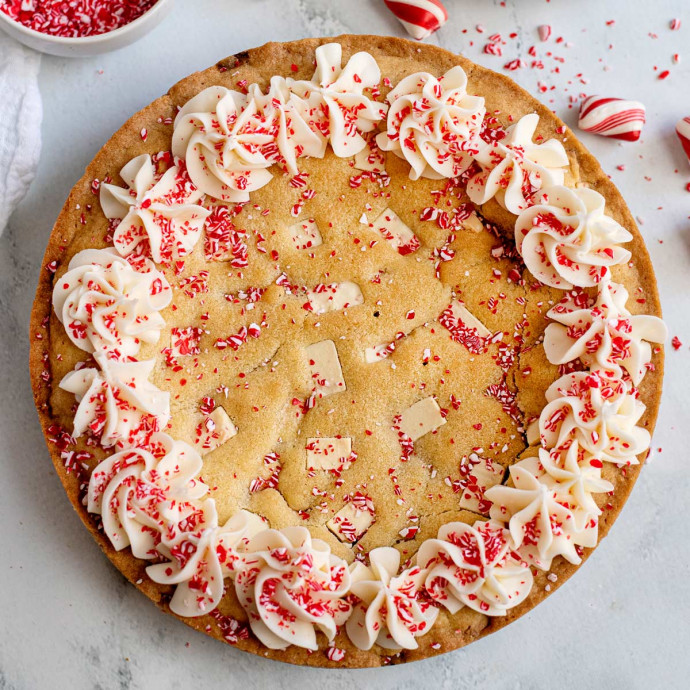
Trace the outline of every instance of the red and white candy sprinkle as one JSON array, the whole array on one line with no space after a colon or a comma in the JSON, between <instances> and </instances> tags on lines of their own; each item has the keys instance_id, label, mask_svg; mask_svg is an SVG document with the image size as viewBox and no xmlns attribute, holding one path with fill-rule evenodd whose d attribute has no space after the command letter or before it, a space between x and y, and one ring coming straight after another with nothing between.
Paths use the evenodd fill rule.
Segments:
<instances>
[{"instance_id":1,"label":"red and white candy sprinkle","mask_svg":"<svg viewBox=\"0 0 690 690\"><path fill-rule=\"evenodd\" d=\"M582 101L580 109L578 125L581 130L625 141L637 141L640 137L642 128L645 122L645 106L637 101L630 101L617 98L609 98L598 96L589 96Z\"/></svg>"},{"instance_id":2,"label":"red and white candy sprinkle","mask_svg":"<svg viewBox=\"0 0 690 690\"><path fill-rule=\"evenodd\" d=\"M384 0L385 4L398 19L406 30L414 39L421 40L428 37L446 23L448 16L446 9L440 0Z\"/></svg>"},{"instance_id":3,"label":"red and white candy sprinkle","mask_svg":"<svg viewBox=\"0 0 690 690\"><path fill-rule=\"evenodd\" d=\"M685 117L676 124L676 132L687 157L690 163L690 117Z\"/></svg>"},{"instance_id":4,"label":"red and white candy sprinkle","mask_svg":"<svg viewBox=\"0 0 690 690\"><path fill-rule=\"evenodd\" d=\"M538 32L540 41L544 42L548 40L552 33L552 29L550 25L545 24L538 27Z\"/></svg>"}]
</instances>

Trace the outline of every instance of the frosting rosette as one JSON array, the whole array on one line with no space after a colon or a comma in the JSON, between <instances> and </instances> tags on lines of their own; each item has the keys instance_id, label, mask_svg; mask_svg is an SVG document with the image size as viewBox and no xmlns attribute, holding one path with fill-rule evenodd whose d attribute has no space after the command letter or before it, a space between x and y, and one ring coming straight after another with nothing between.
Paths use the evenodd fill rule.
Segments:
<instances>
[{"instance_id":1,"label":"frosting rosette","mask_svg":"<svg viewBox=\"0 0 690 690\"><path fill-rule=\"evenodd\" d=\"M503 138L483 143L474 159L482 170L467 181L467 194L474 203L481 205L495 197L499 204L511 213L517 215L532 205L539 190L563 184L569 161L566 151L560 141L551 139L539 144L533 141L539 119L538 114L532 113L522 117L518 122L507 128Z\"/></svg>"},{"instance_id":2,"label":"frosting rosette","mask_svg":"<svg viewBox=\"0 0 690 690\"><path fill-rule=\"evenodd\" d=\"M610 267L627 262L631 256L631 252L619 246L632 240L632 235L616 221L605 213L605 199L600 193L587 188L570 189L562 186L543 190L535 200L536 204L520 214L515 224L515 239L517 249L533 276L546 285L566 290L574 287L593 287L610 275Z\"/></svg>"},{"instance_id":3,"label":"frosting rosette","mask_svg":"<svg viewBox=\"0 0 690 690\"><path fill-rule=\"evenodd\" d=\"M248 201L250 192L265 186L273 178L268 168L278 163L295 175L298 171L296 159L302 156L323 157L326 147L326 136L310 123L314 111L321 112L317 104L309 104L292 94L284 77L273 76L266 94L255 84L250 85L246 95L220 86L212 86L202 91L185 104L176 117L173 139L173 153L186 159L189 174L195 185L205 193L221 201L240 203Z\"/></svg>"},{"instance_id":4,"label":"frosting rosette","mask_svg":"<svg viewBox=\"0 0 690 690\"><path fill-rule=\"evenodd\" d=\"M150 560L159 556L158 548L164 535L168 538L177 533L179 525L183 523L189 525L198 523L201 516L199 501L209 489L198 477L202 464L201 456L192 447L163 433L152 434L147 448L140 447L127 449L109 456L94 469L89 480L87 496L87 510L102 517L104 533L118 552L130 545L134 557Z\"/></svg>"},{"instance_id":5,"label":"frosting rosette","mask_svg":"<svg viewBox=\"0 0 690 690\"><path fill-rule=\"evenodd\" d=\"M169 264L173 260L186 256L193 248L201 235L204 222L210 211L195 203L204 195L190 180L184 162L178 159L161 174L149 154L143 154L134 158L121 169L120 175L127 188L105 183L100 187L100 204L107 219L120 221L114 229L113 244L119 253L126 257L132 254L150 256L155 262Z\"/></svg>"},{"instance_id":6,"label":"frosting rosette","mask_svg":"<svg viewBox=\"0 0 690 690\"><path fill-rule=\"evenodd\" d=\"M530 462L521 462L509 467L512 486L497 485L487 490L484 496L493 503L489 512L492 520L507 523L516 548L522 557L540 569L548 570L554 557L561 555L572 564L578 564L582 561L576 546L594 547L597 543L598 523L595 517L590 517L584 526L579 528L574 514L563 502L557 483L544 481L541 469Z\"/></svg>"},{"instance_id":7,"label":"frosting rosette","mask_svg":"<svg viewBox=\"0 0 690 690\"><path fill-rule=\"evenodd\" d=\"M214 499L207 499L201 503L197 511L190 515L191 521L173 525L174 529L164 531L157 552L170 560L165 563L159 563L147 567L147 574L154 582L167 585L177 585L169 605L171 610L179 616L196 617L212 611L219 603L224 593L224 578L234 574L236 565L241 559L241 551L249 540L266 527L264 521L258 516L242 509L223 525L219 526Z\"/></svg>"},{"instance_id":8,"label":"frosting rosette","mask_svg":"<svg viewBox=\"0 0 690 690\"><path fill-rule=\"evenodd\" d=\"M124 448L138 445L152 433L164 429L170 418L170 394L159 389L148 380L157 360L135 361L122 361L110 360L104 353L97 353L93 356L99 368L87 367L76 369L66 375L59 384L61 388L74 394L78 404L74 420L73 436L78 437L88 432L99 438L102 446L106 448L117 446Z\"/></svg>"},{"instance_id":9,"label":"frosting rosette","mask_svg":"<svg viewBox=\"0 0 690 690\"><path fill-rule=\"evenodd\" d=\"M592 304L586 294L580 291L571 292L546 314L553 322L546 327L544 338L544 349L548 360L553 364L565 364L578 359L589 368L605 370L617 378L622 378L624 369L629 374L633 384L638 386L651 363L652 353L650 342L663 343L668 335L667 327L661 319L652 315L633 315L627 310L628 292L625 287L606 278L600 284L596 301Z\"/></svg>"},{"instance_id":10,"label":"frosting rosette","mask_svg":"<svg viewBox=\"0 0 690 690\"><path fill-rule=\"evenodd\" d=\"M621 464L638 464L637 455L646 451L650 443L649 430L636 425L644 413L645 405L639 400L637 391L626 381L614 378L601 371L566 373L546 390L547 403L539 418L539 428L542 445L547 448L561 447L574 440L597 460Z\"/></svg>"},{"instance_id":11,"label":"frosting rosette","mask_svg":"<svg viewBox=\"0 0 690 690\"><path fill-rule=\"evenodd\" d=\"M428 73L417 73L403 78L387 96L389 106L386 131L377 135L376 142L380 148L408 161L411 167L410 178L414 180L423 177L436 179L457 177L467 170L478 152L481 142L479 135L485 113L484 98L467 95L467 75L459 65L450 69L439 79Z\"/></svg>"},{"instance_id":12,"label":"frosting rosette","mask_svg":"<svg viewBox=\"0 0 690 690\"><path fill-rule=\"evenodd\" d=\"M338 624L342 624L351 611L351 606L344 599L350 588L350 574L346 562L332 554L328 545L319 539L313 539L305 527L290 527L280 530L268 529L260 532L244 547L244 554L235 576L235 589L239 602L248 614L251 629L261 642L271 649L285 649L292 644L312 650L318 649L316 630L321 631L330 641L334 638Z\"/></svg>"},{"instance_id":13,"label":"frosting rosette","mask_svg":"<svg viewBox=\"0 0 690 690\"><path fill-rule=\"evenodd\" d=\"M575 520L576 531L583 531L593 517L598 517L602 512L594 498L594 494L613 492L614 485L601 477L602 462L581 448L577 442L571 441L560 447L549 450L543 448L535 449L538 453L523 458L515 465L524 468L541 482L554 491L559 503L571 511Z\"/></svg>"},{"instance_id":14,"label":"frosting rosette","mask_svg":"<svg viewBox=\"0 0 690 690\"><path fill-rule=\"evenodd\" d=\"M314 127L311 119L314 115L314 106L292 93L285 78L276 76L271 78L268 92L264 96L256 83L249 86L248 97L257 106L257 118L265 122L273 139L273 143L266 146L264 152L268 159L273 160L293 174L298 174L297 159L301 157L313 157L322 158L326 152L327 139L319 129Z\"/></svg>"},{"instance_id":15,"label":"frosting rosette","mask_svg":"<svg viewBox=\"0 0 690 690\"><path fill-rule=\"evenodd\" d=\"M521 603L528 595L532 587L533 577L531 571L515 552L511 535L501 524L478 521L473 526L460 522L451 522L440 528L436 539L427 539L421 546L417 555L417 564L426 571L425 588L432 599L454 614L464 606L489 616L503 616L510 609Z\"/></svg>"},{"instance_id":16,"label":"frosting rosette","mask_svg":"<svg viewBox=\"0 0 690 690\"><path fill-rule=\"evenodd\" d=\"M309 104L311 126L328 139L336 156L341 157L353 156L367 147L367 140L361 135L375 130L378 123L385 118L387 107L363 93L377 87L381 79L380 67L369 53L359 52L351 56L346 65L342 67L342 46L336 42L319 46L315 51L316 69L311 81L287 79L287 85L291 92Z\"/></svg>"},{"instance_id":17,"label":"frosting rosette","mask_svg":"<svg viewBox=\"0 0 690 690\"><path fill-rule=\"evenodd\" d=\"M221 201L240 203L249 201L249 193L266 185L272 177L268 169L274 162L271 156L265 155L265 147L274 145L274 139L266 123L255 117L258 104L244 94L219 86L212 86L205 89L188 101L178 113L175 120L172 149L175 156L184 157L190 177L196 186L203 192Z\"/></svg>"},{"instance_id":18,"label":"frosting rosette","mask_svg":"<svg viewBox=\"0 0 690 690\"><path fill-rule=\"evenodd\" d=\"M346 630L350 639L359 649L368 650L375 644L387 649L416 649L418 645L416 638L428 632L434 623L439 611L426 595L424 588L426 572L418 567L410 568L397 575L400 564L400 551L391 547L379 547L369 553L369 567L358 561L350 565L351 581L351 591L360 601L354 608L346 624Z\"/></svg>"},{"instance_id":19,"label":"frosting rosette","mask_svg":"<svg viewBox=\"0 0 690 690\"><path fill-rule=\"evenodd\" d=\"M86 352L107 352L120 357L136 356L142 343L156 343L165 324L160 312L171 303L172 291L164 275L148 260L144 261L140 270L136 270L112 248L104 249L86 249L76 254L70 261L67 272L54 284L53 305L57 317L64 326L68 336L75 345Z\"/></svg>"}]
</instances>

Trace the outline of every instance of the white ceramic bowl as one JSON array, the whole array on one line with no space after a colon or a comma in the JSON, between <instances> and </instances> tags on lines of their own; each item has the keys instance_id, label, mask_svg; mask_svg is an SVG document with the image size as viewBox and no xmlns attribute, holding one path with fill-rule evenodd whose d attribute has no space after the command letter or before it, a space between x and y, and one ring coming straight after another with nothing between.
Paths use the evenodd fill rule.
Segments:
<instances>
[{"instance_id":1,"label":"white ceramic bowl","mask_svg":"<svg viewBox=\"0 0 690 690\"><path fill-rule=\"evenodd\" d=\"M0 12L0 28L23 44L40 52L65 57L86 57L100 54L121 48L134 42L156 27L171 10L174 0L158 0L155 5L135 20L115 30L102 34L94 36L71 38L52 36L30 29L12 19L3 12Z\"/></svg>"}]
</instances>

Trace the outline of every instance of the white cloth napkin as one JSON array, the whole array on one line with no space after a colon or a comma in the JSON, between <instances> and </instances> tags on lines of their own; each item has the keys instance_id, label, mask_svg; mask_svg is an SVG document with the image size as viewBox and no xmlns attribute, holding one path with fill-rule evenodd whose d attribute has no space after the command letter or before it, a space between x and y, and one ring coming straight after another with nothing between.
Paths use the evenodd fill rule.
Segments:
<instances>
[{"instance_id":1,"label":"white cloth napkin","mask_svg":"<svg viewBox=\"0 0 690 690\"><path fill-rule=\"evenodd\" d=\"M39 54L23 46L0 30L0 236L3 231L11 214L26 192L34 177L40 154L41 142L42 102L38 87Z\"/></svg>"}]
</instances>

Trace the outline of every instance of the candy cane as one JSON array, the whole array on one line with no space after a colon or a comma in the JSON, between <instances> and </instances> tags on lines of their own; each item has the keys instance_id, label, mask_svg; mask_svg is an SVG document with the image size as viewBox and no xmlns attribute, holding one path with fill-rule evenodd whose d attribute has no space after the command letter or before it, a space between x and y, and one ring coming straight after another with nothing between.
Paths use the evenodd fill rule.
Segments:
<instances>
[{"instance_id":1,"label":"candy cane","mask_svg":"<svg viewBox=\"0 0 690 690\"><path fill-rule=\"evenodd\" d=\"M384 0L386 5L399 20L410 35L417 40L421 40L429 36L447 22L448 15L444 5L438 0Z\"/></svg>"},{"instance_id":2,"label":"candy cane","mask_svg":"<svg viewBox=\"0 0 690 690\"><path fill-rule=\"evenodd\" d=\"M676 126L676 132L688 159L690 162L690 117L685 117L678 122Z\"/></svg>"},{"instance_id":3,"label":"candy cane","mask_svg":"<svg viewBox=\"0 0 690 690\"><path fill-rule=\"evenodd\" d=\"M615 98L607 98L599 96L590 96L583 101L580 108L578 126L582 130L608 137L629 141L638 141L642 128L645 122L645 107L642 103Z\"/></svg>"}]
</instances>

